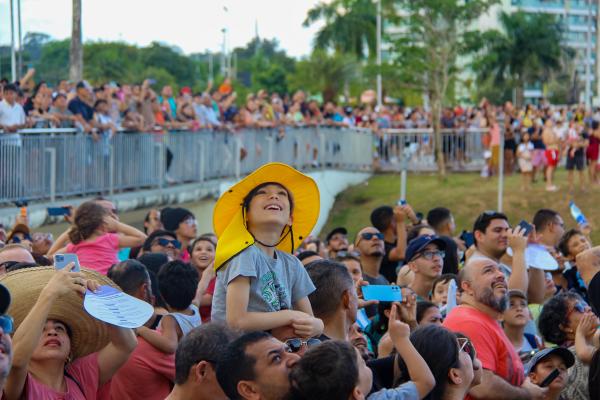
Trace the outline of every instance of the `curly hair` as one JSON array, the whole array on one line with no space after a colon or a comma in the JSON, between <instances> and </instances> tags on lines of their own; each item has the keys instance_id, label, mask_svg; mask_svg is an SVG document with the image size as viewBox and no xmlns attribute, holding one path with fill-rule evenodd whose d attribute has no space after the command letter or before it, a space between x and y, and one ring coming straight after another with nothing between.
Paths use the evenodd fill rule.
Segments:
<instances>
[{"instance_id":1,"label":"curly hair","mask_svg":"<svg viewBox=\"0 0 600 400\"><path fill-rule=\"evenodd\" d=\"M69 231L69 239L73 244L77 244L87 239L99 228L105 223L105 217L109 215L106 209L94 201L89 201L80 205L77 209L74 218L73 225Z\"/></svg>"},{"instance_id":2,"label":"curly hair","mask_svg":"<svg viewBox=\"0 0 600 400\"><path fill-rule=\"evenodd\" d=\"M568 324L567 315L569 310L568 301L571 300L579 301L583 299L575 292L567 292L565 293L559 293L548 300L543 306L538 321L538 329L544 340L560 346L567 340L565 332L560 327L561 325L565 326Z\"/></svg>"}]
</instances>

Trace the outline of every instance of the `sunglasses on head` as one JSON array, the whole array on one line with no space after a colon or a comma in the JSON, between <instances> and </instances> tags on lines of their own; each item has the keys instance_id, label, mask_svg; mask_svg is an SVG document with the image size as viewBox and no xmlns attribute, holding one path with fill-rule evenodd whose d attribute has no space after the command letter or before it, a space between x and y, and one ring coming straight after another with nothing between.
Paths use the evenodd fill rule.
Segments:
<instances>
[{"instance_id":1,"label":"sunglasses on head","mask_svg":"<svg viewBox=\"0 0 600 400\"><path fill-rule=\"evenodd\" d=\"M573 311L576 311L580 313L585 313L586 310L588 306L587 304L581 301L577 301L574 305L573 307Z\"/></svg>"},{"instance_id":2,"label":"sunglasses on head","mask_svg":"<svg viewBox=\"0 0 600 400\"><path fill-rule=\"evenodd\" d=\"M303 345L305 345L310 348L311 347L317 345L321 343L321 340L320 340L316 338L310 338L306 340L306 341L299 338L293 338L285 341L285 343L288 347L291 353L297 353L301 349Z\"/></svg>"},{"instance_id":3,"label":"sunglasses on head","mask_svg":"<svg viewBox=\"0 0 600 400\"><path fill-rule=\"evenodd\" d=\"M188 218L183 221L183 222L189 226L196 226L197 224L197 223L196 219L192 218Z\"/></svg>"},{"instance_id":4,"label":"sunglasses on head","mask_svg":"<svg viewBox=\"0 0 600 400\"><path fill-rule=\"evenodd\" d=\"M375 233L371 232L365 232L361 234L361 238L365 240L370 240L374 237L375 237L379 240L383 240L384 239L384 235L383 234L379 232Z\"/></svg>"},{"instance_id":5,"label":"sunglasses on head","mask_svg":"<svg viewBox=\"0 0 600 400\"><path fill-rule=\"evenodd\" d=\"M4 334L11 334L13 331L14 326L14 322L12 317L8 315L1 315L0 318L0 327L3 331Z\"/></svg>"},{"instance_id":6,"label":"sunglasses on head","mask_svg":"<svg viewBox=\"0 0 600 400\"><path fill-rule=\"evenodd\" d=\"M155 243L163 247L167 247L170 244L177 249L181 249L182 244L181 243L180 241L174 239L172 240L167 239L163 238L159 238L155 240Z\"/></svg>"}]
</instances>

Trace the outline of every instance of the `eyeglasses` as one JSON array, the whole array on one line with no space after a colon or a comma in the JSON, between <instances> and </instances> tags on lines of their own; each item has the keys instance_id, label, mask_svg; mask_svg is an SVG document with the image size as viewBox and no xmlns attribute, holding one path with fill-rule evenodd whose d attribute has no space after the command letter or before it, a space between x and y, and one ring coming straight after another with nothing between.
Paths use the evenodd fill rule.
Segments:
<instances>
[{"instance_id":1,"label":"eyeglasses","mask_svg":"<svg viewBox=\"0 0 600 400\"><path fill-rule=\"evenodd\" d=\"M379 240L383 240L384 239L384 235L383 234L379 232L375 233L371 232L365 232L361 234L361 238L368 241L375 237Z\"/></svg>"},{"instance_id":2,"label":"eyeglasses","mask_svg":"<svg viewBox=\"0 0 600 400\"><path fill-rule=\"evenodd\" d=\"M288 347L289 348L289 352L293 353L297 353L301 349L303 345L305 345L310 348L311 347L317 345L321 343L321 340L320 340L316 338L310 338L305 341L299 338L293 338L285 341L285 343Z\"/></svg>"},{"instance_id":3,"label":"eyeglasses","mask_svg":"<svg viewBox=\"0 0 600 400\"><path fill-rule=\"evenodd\" d=\"M459 352L463 351L469 355L472 361L476 358L476 351L473 345L469 339L465 337L458 337L457 339L459 347Z\"/></svg>"},{"instance_id":4,"label":"eyeglasses","mask_svg":"<svg viewBox=\"0 0 600 400\"><path fill-rule=\"evenodd\" d=\"M360 253L355 251L348 251L342 250L344 251L338 251L336 254L336 258L360 258Z\"/></svg>"},{"instance_id":5,"label":"eyeglasses","mask_svg":"<svg viewBox=\"0 0 600 400\"><path fill-rule=\"evenodd\" d=\"M439 250L428 250L419 254L416 258L421 257L422 257L428 260L431 260L436 256L443 258L445 257L445 251Z\"/></svg>"},{"instance_id":6,"label":"eyeglasses","mask_svg":"<svg viewBox=\"0 0 600 400\"><path fill-rule=\"evenodd\" d=\"M1 315L0 318L0 328L2 328L4 334L11 334L13 331L14 326L14 322L12 317L8 315Z\"/></svg>"},{"instance_id":7,"label":"eyeglasses","mask_svg":"<svg viewBox=\"0 0 600 400\"><path fill-rule=\"evenodd\" d=\"M197 224L197 223L196 219L192 218L188 218L183 221L183 222L189 226L196 226Z\"/></svg>"},{"instance_id":8,"label":"eyeglasses","mask_svg":"<svg viewBox=\"0 0 600 400\"><path fill-rule=\"evenodd\" d=\"M167 247L170 244L177 249L181 249L182 245L180 241L174 239L172 240L167 239L163 238L157 238L153 243L159 245L163 247Z\"/></svg>"}]
</instances>

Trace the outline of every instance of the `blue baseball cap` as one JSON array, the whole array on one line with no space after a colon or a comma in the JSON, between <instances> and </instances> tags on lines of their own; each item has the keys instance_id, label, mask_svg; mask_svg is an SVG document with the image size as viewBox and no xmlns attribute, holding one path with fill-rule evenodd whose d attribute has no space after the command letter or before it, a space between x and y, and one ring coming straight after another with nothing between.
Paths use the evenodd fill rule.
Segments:
<instances>
[{"instance_id":1,"label":"blue baseball cap","mask_svg":"<svg viewBox=\"0 0 600 400\"><path fill-rule=\"evenodd\" d=\"M414 259L416 255L423 251L424 248L430 244L436 244L440 250L446 250L446 243L439 237L435 235L423 235L417 237L409 242L407 248L405 255L405 262L407 263Z\"/></svg>"},{"instance_id":2,"label":"blue baseball cap","mask_svg":"<svg viewBox=\"0 0 600 400\"><path fill-rule=\"evenodd\" d=\"M564 361L567 368L569 368L573 366L575 362L575 358L573 354L568 349L560 347L554 347L552 348L546 348L535 353L528 363L525 364L525 374L528 375L535 367L538 363L548 356L554 354L560 357Z\"/></svg>"}]
</instances>

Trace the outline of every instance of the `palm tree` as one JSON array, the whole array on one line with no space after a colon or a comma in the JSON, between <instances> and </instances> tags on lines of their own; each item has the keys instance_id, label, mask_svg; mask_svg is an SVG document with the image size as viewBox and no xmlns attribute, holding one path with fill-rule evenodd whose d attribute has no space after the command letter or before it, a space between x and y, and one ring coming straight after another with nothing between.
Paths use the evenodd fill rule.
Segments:
<instances>
[{"instance_id":1,"label":"palm tree","mask_svg":"<svg viewBox=\"0 0 600 400\"><path fill-rule=\"evenodd\" d=\"M480 55L475 60L474 64L475 70L479 72L478 80L483 81L491 77L497 85L509 85L517 90L517 105L523 104L523 91L526 84L547 80L552 72L560 71L563 52L561 44L562 38L562 30L560 24L553 15L545 14L531 14L520 12L510 14L502 12L499 17L503 32L495 31L484 32L480 45Z\"/></svg>"},{"instance_id":2,"label":"palm tree","mask_svg":"<svg viewBox=\"0 0 600 400\"><path fill-rule=\"evenodd\" d=\"M81 18L82 5L81 0L73 0L72 7L73 12L72 19L72 32L70 50L70 63L69 76L71 81L76 82L80 81L82 79L83 65L83 52L82 41Z\"/></svg>"},{"instance_id":3,"label":"palm tree","mask_svg":"<svg viewBox=\"0 0 600 400\"><path fill-rule=\"evenodd\" d=\"M329 3L321 2L309 11L303 25L307 27L322 19L326 24L317 32L314 43L314 47L321 50L332 49L340 53L354 54L359 59L363 59L367 56L373 59L376 55L376 7L372 0L334 0Z\"/></svg>"}]
</instances>

